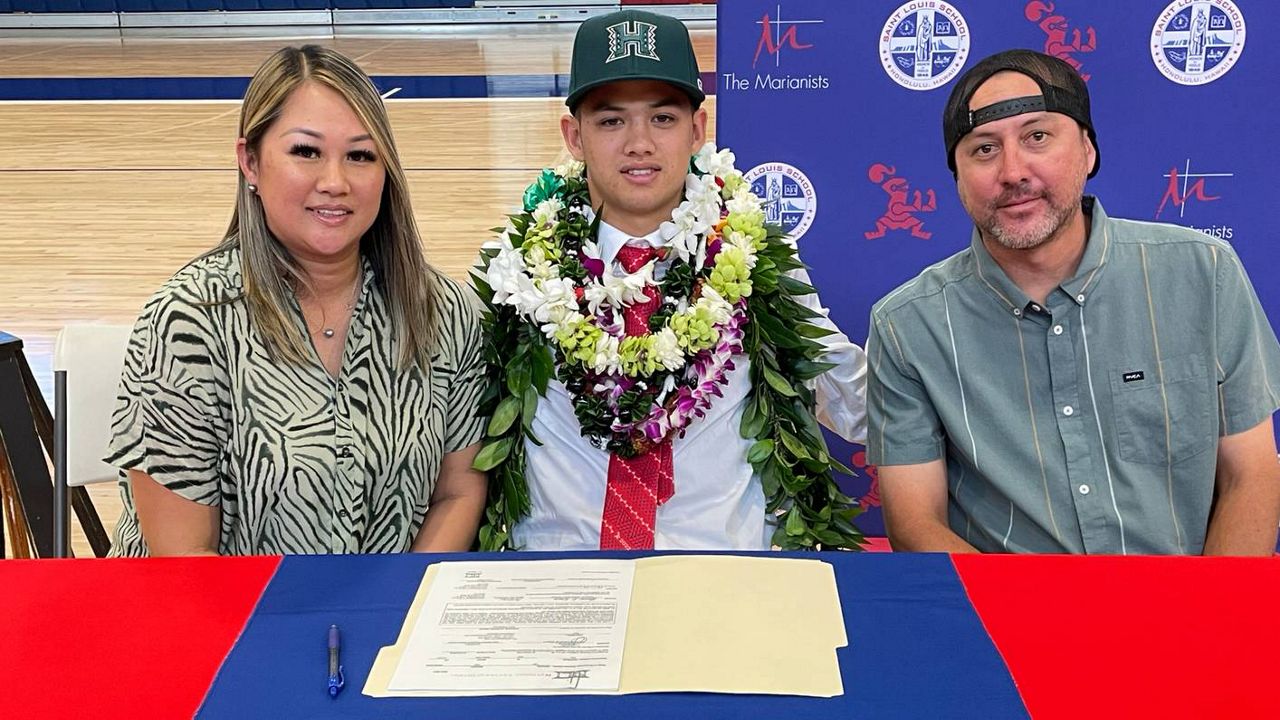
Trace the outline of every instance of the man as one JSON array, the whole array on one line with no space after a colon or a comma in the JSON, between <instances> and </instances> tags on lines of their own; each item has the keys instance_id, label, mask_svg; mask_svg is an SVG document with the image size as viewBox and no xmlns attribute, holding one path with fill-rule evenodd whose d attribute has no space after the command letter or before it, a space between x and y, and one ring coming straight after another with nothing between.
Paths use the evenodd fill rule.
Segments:
<instances>
[{"instance_id":1,"label":"man","mask_svg":"<svg viewBox=\"0 0 1280 720\"><path fill-rule=\"evenodd\" d=\"M799 410L790 400L763 407L756 396L777 391L795 379L803 400L805 376L772 377L764 389L753 387L757 361L787 374L784 350L750 350L752 332L800 340L794 320L808 320L824 360L836 365L816 379L817 417L852 442L865 436L865 355L831 324L812 293L778 298L773 309L754 304L751 324L736 325L729 315L746 309L726 257L761 252L747 264L758 270L771 252L780 270L797 269L777 284L797 288L808 281L794 256L794 247L774 238L766 249L764 230L736 232L730 226L745 218L764 218L741 175L728 169L733 156L704 148L707 118L697 64L687 29L676 18L626 9L584 21L575 35L567 113L560 124L567 151L583 166L546 174L526 192L526 213L487 254L481 292L490 289L491 368L501 400L478 466L491 470L491 502L480 546L502 545L504 527L512 525L509 545L526 549L701 548L768 549L775 540L778 512L791 512L782 536L799 546L855 544L856 531L827 491L829 463L810 408ZM658 391L647 426L653 433L638 438L630 423L612 415L635 388ZM535 369L544 347L555 354L555 376L534 399L525 366ZM718 332L708 338L688 328L693 306L719 306ZM715 344L720 367L694 388L680 387L714 359L685 350L699 341ZM795 439L808 444L804 467L783 466L768 457ZM722 202L722 193L733 198L707 222L690 218L698 203ZM707 402L680 420L677 390L692 409L695 391ZM767 428L781 426L798 431L774 444ZM571 189L584 173L587 196L579 206ZM537 404L531 418L510 419L530 399ZM718 184L701 184L689 168L693 162ZM755 304L769 285L753 273ZM677 279L699 274L684 297ZM796 509L804 492L821 504ZM681 322L662 320L663 313L686 314ZM643 346L648 355L627 355Z\"/></svg>"},{"instance_id":2,"label":"man","mask_svg":"<svg viewBox=\"0 0 1280 720\"><path fill-rule=\"evenodd\" d=\"M1235 253L1226 243L1183 227L1108 218L1097 198L1082 195L1084 182L1098 170L1099 155L1086 86L1074 69L1057 58L1026 50L1010 50L980 61L956 83L944 112L944 140L961 201L976 225L969 248L927 269L874 306L867 348L870 363L868 460L878 465L887 528L894 548L918 551L1265 555L1274 552L1280 518L1280 475L1270 415L1280 404L1280 347Z\"/></svg>"}]
</instances>

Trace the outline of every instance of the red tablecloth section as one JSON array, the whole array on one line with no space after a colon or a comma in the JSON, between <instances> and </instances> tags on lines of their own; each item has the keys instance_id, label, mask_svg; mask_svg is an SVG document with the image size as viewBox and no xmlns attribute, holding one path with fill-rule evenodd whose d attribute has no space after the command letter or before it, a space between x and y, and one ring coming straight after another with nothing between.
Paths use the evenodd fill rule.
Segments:
<instances>
[{"instance_id":1,"label":"red tablecloth section","mask_svg":"<svg viewBox=\"0 0 1280 720\"><path fill-rule=\"evenodd\" d=\"M1280 561L1270 558L1130 558L1112 557L954 556L953 561L976 610L1010 670L1030 714L1038 720L1093 718L1220 718L1233 720L1280 718L1280 689L1276 688L1274 659L1280 651Z\"/></svg>"},{"instance_id":2,"label":"red tablecloth section","mask_svg":"<svg viewBox=\"0 0 1280 720\"><path fill-rule=\"evenodd\" d=\"M189 718L197 709L223 658L227 655L281 559L277 557L122 560L0 560L0 613L5 629L0 658L0 718Z\"/></svg>"}]
</instances>

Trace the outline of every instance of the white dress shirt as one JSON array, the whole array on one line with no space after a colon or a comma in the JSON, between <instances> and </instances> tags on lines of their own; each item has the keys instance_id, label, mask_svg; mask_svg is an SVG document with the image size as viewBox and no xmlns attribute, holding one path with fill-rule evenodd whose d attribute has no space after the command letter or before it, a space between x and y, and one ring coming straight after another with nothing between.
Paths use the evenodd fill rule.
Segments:
<instances>
[{"instance_id":1,"label":"white dress shirt","mask_svg":"<svg viewBox=\"0 0 1280 720\"><path fill-rule=\"evenodd\" d=\"M747 355L734 356L735 370L728 372L728 383L702 419L693 420L684 436L673 439L674 495L657 509L655 540L656 549L769 549L776 524L766 513L762 484L745 457L754 440L741 437L739 427L751 386ZM536 410L532 430L542 445L525 440L526 476L531 500L531 512L512 531L514 546L530 550L597 550L610 454L582 436L567 387L553 379ZM838 365L814 380L818 421L851 442L864 443L866 430L865 400L866 360L863 350L853 343L830 321L816 294L797 296L798 301L821 314L811 322L835 332L819 340L827 348L824 360ZM607 271L622 272L614 261L619 249L632 238L601 221L598 244ZM641 239L656 248L666 246L658 230ZM804 269L790 273L794 278L810 282Z\"/></svg>"}]
</instances>

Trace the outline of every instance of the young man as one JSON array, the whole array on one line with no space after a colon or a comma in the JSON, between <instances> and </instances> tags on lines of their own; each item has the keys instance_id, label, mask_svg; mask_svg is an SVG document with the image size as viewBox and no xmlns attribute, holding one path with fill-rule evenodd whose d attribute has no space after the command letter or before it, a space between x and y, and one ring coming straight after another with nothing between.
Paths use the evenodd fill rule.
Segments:
<instances>
[{"instance_id":1,"label":"young man","mask_svg":"<svg viewBox=\"0 0 1280 720\"><path fill-rule=\"evenodd\" d=\"M687 30L677 19L641 11L625 10L585 21L575 35L567 113L560 122L565 144L577 163L541 177L525 194L525 211L487 252L479 287L490 303L491 360L496 410L478 466L491 470L491 502L480 546L534 549L739 548L850 546L858 537L829 475L830 463L813 418L811 379L820 420L852 442L865 435L864 354L827 320L790 245L764 226L759 201L732 166L732 155L706 147L707 117L697 64Z\"/></svg>"},{"instance_id":2,"label":"young man","mask_svg":"<svg viewBox=\"0 0 1280 720\"><path fill-rule=\"evenodd\" d=\"M1096 198L1082 195L1086 179L1098 171L1099 156L1086 86L1074 69L1061 60L1029 50L1010 50L982 60L956 82L944 113L944 139L960 198L975 225L970 246L891 293L874 306L867 348L871 366L869 460L877 465L889 536L896 549L928 551L1270 555L1275 549L1280 508L1280 480L1271 417L1280 402L1280 347L1235 253L1226 243L1180 226L1110 219Z\"/></svg>"}]
</instances>

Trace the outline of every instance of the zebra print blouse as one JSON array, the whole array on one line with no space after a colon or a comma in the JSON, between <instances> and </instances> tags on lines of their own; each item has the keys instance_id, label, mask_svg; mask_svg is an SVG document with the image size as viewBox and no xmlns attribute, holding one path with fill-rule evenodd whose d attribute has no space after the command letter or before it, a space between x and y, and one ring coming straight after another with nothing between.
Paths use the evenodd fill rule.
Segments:
<instances>
[{"instance_id":1,"label":"zebra print blouse","mask_svg":"<svg viewBox=\"0 0 1280 720\"><path fill-rule=\"evenodd\" d=\"M388 305L366 260L363 286L351 320L339 378L331 377L317 358L305 366L273 362L250 322L246 302L236 299L242 288L239 250L230 250L195 260L170 279L143 308L129 343L106 461L122 469L120 487L124 510L115 532L113 556L146 555L125 469L141 470L182 497L221 509L220 554L400 552L409 548L423 520L445 453L460 450L481 440L484 425L476 410L484 384L478 301L459 285L442 275L437 289L439 343L429 370L395 371L398 349Z\"/></svg>"}]
</instances>

